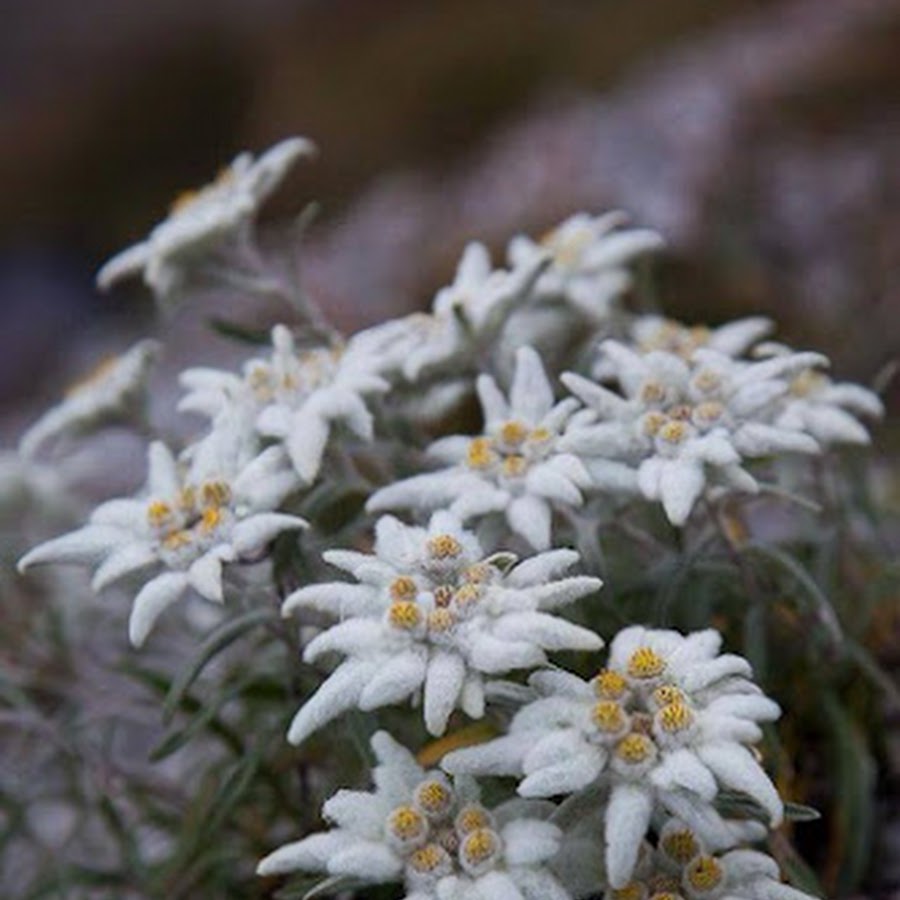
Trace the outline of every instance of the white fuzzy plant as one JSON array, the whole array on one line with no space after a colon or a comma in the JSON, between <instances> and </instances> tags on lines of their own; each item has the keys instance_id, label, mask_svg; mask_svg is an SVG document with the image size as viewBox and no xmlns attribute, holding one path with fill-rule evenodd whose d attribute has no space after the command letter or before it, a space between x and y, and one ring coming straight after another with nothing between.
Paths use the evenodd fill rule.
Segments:
<instances>
[{"instance_id":1,"label":"white fuzzy plant","mask_svg":"<svg viewBox=\"0 0 900 900\"><path fill-rule=\"evenodd\" d=\"M151 442L147 486L133 497L105 501L82 528L39 544L20 560L21 571L50 563L88 566L97 592L120 581L134 588L130 640L140 646L174 600L187 596L228 604L228 570L267 561L275 538L290 548L315 536L319 525L306 502L324 487L359 478L358 462L368 463L368 513L405 511L408 518L357 516L322 557L332 571L283 595L282 613L305 636L305 664L340 658L298 709L284 709L288 741L299 745L352 709L411 708L410 733L445 738L446 755L429 771L384 731L372 735L374 793L339 788L321 810L329 828L274 849L257 865L261 877L301 871L332 877L332 885L398 883L409 900L569 900L600 895L618 900L802 899L759 845L785 814L761 753L762 725L781 715L742 657L721 651L722 636L711 627L688 634L636 624L602 637L583 624L605 599L601 580L568 544L600 516L636 503L655 508L676 528L689 528L721 498L756 493L787 458L803 461L839 443L868 443L864 418L881 416L880 399L862 387L831 381L825 357L766 341L772 323L755 317L708 330L626 310L635 264L662 244L652 231L625 228L622 216L577 214L539 241L514 236L504 268L494 268L484 245L468 245L453 283L438 293L432 311L393 320L348 337L335 333L296 285L279 281L279 292L293 303L292 319L273 327L270 347L252 354L237 373L196 366L183 373L181 409L203 415L209 427L179 452ZM102 267L101 288L137 274L168 309L207 281L271 295L272 283L254 237L258 208L311 143L295 137L254 160L244 154L212 185L183 198L151 235ZM106 424L143 415L146 381L159 347L144 341L84 382L29 429L5 477L28 486L69 440ZM485 717L508 725L488 742L467 747L458 726ZM482 424L474 434L445 434L472 394L481 402ZM479 782L512 778L510 798L491 809L481 803ZM587 369L549 372L540 352L550 336L566 370L595 350ZM576 661L584 678L553 661L560 650ZM735 794L759 815L729 815ZM446 432L429 446L421 435L437 421Z\"/></svg>"}]
</instances>

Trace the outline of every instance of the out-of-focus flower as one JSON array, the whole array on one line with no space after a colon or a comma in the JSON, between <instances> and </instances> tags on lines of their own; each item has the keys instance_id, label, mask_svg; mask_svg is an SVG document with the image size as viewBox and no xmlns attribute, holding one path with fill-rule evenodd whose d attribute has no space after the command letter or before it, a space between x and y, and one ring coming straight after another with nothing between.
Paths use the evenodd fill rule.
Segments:
<instances>
[{"instance_id":1,"label":"out-of-focus flower","mask_svg":"<svg viewBox=\"0 0 900 900\"><path fill-rule=\"evenodd\" d=\"M25 433L20 440L19 449L23 456L31 457L49 441L67 434L78 435L109 423L124 420L143 413L148 376L158 355L159 344L152 340L142 340L122 354L106 360L85 378L72 385L63 401L46 412Z\"/></svg>"},{"instance_id":2,"label":"out-of-focus flower","mask_svg":"<svg viewBox=\"0 0 900 900\"><path fill-rule=\"evenodd\" d=\"M706 348L733 358L743 357L754 344L773 330L774 324L769 318L757 316L742 318L714 328L702 325L692 326L658 315L646 315L635 318L629 329L632 340L640 352L664 351L689 359L696 350Z\"/></svg>"},{"instance_id":3,"label":"out-of-focus flower","mask_svg":"<svg viewBox=\"0 0 900 900\"><path fill-rule=\"evenodd\" d=\"M293 335L287 327L278 324L272 331L272 352L268 358L253 358L245 364L242 375L208 368L189 369L180 376L188 391L178 406L180 410L197 412L215 419L229 409L234 418L244 417L261 436L274 438L283 445L295 469L304 482L311 483L317 477L334 425L342 424L363 441L373 438L373 418L366 405L365 397L387 391L390 385L377 372L381 365L380 360L352 339L345 345L332 348L318 347L298 351Z\"/></svg>"},{"instance_id":4,"label":"out-of-focus flower","mask_svg":"<svg viewBox=\"0 0 900 900\"><path fill-rule=\"evenodd\" d=\"M329 583L304 586L285 600L284 614L310 607L339 617L341 621L310 641L303 655L310 662L333 650L347 657L296 714L287 736L294 744L353 706L366 710L403 701L422 690L425 725L433 735L443 734L452 711L458 706L475 719L484 714L484 677L546 664L545 650L598 649L603 643L593 632L551 614L553 610L601 588L600 579L584 576L557 578L579 559L574 551L558 550L540 554L510 568L515 558L508 554L486 556L473 534L464 530L456 516L444 511L433 514L427 529L405 525L387 515L378 521L374 556L347 551L327 551L324 556L328 562L351 573L360 584Z\"/></svg>"},{"instance_id":5,"label":"out-of-focus flower","mask_svg":"<svg viewBox=\"0 0 900 900\"><path fill-rule=\"evenodd\" d=\"M447 469L415 476L382 488L371 497L367 506L371 512L399 508L434 509L449 503L449 509L464 520L492 513L503 513L510 528L538 551L550 547L553 504L580 506L583 500L581 490L590 484L590 477L578 457L559 449L559 436L578 404L573 398L555 404L553 391L538 354L528 346L517 350L516 367L508 399L500 390L492 377L481 375L476 384L485 419L484 433L477 437L453 436L439 440L429 449L432 454L453 464Z\"/></svg>"},{"instance_id":6,"label":"out-of-focus flower","mask_svg":"<svg viewBox=\"0 0 900 900\"><path fill-rule=\"evenodd\" d=\"M789 381L789 389L779 401L774 421L780 427L802 431L810 434L825 447L837 444L869 444L871 439L866 427L859 421L860 417L878 420L884 416L884 407L880 398L873 391L853 383L834 381L826 374L811 367L800 371ZM789 347L773 342L768 342L756 348L760 357L783 358L793 353Z\"/></svg>"},{"instance_id":7,"label":"out-of-focus flower","mask_svg":"<svg viewBox=\"0 0 900 900\"><path fill-rule=\"evenodd\" d=\"M595 323L605 321L612 309L613 304L633 283L627 267L637 259L664 246L661 236L649 229L628 229L620 227L628 220L622 213L613 212L595 217L585 213L578 213L565 220L538 242L521 235L513 238L508 249L509 262L517 267L550 255L551 265L538 280L535 291L538 300L563 302L570 305Z\"/></svg>"},{"instance_id":8,"label":"out-of-focus flower","mask_svg":"<svg viewBox=\"0 0 900 900\"><path fill-rule=\"evenodd\" d=\"M486 744L449 753L441 763L448 772L459 774L523 776L517 791L524 797L548 797L576 793L598 782L609 791L605 817L606 867L613 888L622 888L631 878L645 834L655 813L663 809L697 827L714 847L727 832L712 804L722 788L738 790L753 798L777 825L784 811L776 790L748 747L763 737L758 722L776 719L780 709L754 685L747 660L732 654L718 655L722 637L712 629L687 635L635 626L621 631L611 644L607 667L589 682L562 671L537 672L530 683L543 696L522 708L513 720L508 735Z\"/></svg>"},{"instance_id":9,"label":"out-of-focus flower","mask_svg":"<svg viewBox=\"0 0 900 900\"><path fill-rule=\"evenodd\" d=\"M149 574L134 599L129 625L129 638L137 647L142 644L160 614L191 589L213 602L223 601L222 564L257 559L268 543L283 531L307 526L302 518L272 511L272 494L268 481L272 477L268 451L246 465L234 456L234 444L223 434L196 454L187 470L178 464L169 449L159 441L150 445L148 483L140 498L115 499L99 505L83 528L41 544L23 557L18 566L22 571L36 564L71 563L95 568L92 584L95 592L133 573Z\"/></svg>"},{"instance_id":10,"label":"out-of-focus flower","mask_svg":"<svg viewBox=\"0 0 900 900\"><path fill-rule=\"evenodd\" d=\"M559 847L561 832L556 826L511 809L490 811L480 804L477 785L466 778L453 784L441 773L424 771L409 752L384 732L377 732L370 741L378 763L373 774L376 787L374 793L340 790L323 805L323 816L335 827L279 848L260 862L257 871L262 876L304 871L351 876L369 884L403 882L409 900L572 900L546 866Z\"/></svg>"},{"instance_id":11,"label":"out-of-focus flower","mask_svg":"<svg viewBox=\"0 0 900 900\"><path fill-rule=\"evenodd\" d=\"M105 263L98 273L96 282L104 291L124 278L139 274L162 303L175 301L190 268L208 260L222 244L252 222L264 202L276 189L297 159L315 154L315 145L305 138L293 137L278 143L255 160L250 153L242 153L211 183L196 191L186 192L176 199L167 218L157 225L146 239L125 249Z\"/></svg>"}]
</instances>

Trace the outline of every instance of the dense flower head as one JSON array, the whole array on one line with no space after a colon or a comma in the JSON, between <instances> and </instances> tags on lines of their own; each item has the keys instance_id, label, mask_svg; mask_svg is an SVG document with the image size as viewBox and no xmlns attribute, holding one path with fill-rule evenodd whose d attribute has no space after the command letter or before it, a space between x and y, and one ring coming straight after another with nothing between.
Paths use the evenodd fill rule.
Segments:
<instances>
[{"instance_id":1,"label":"dense flower head","mask_svg":"<svg viewBox=\"0 0 900 900\"><path fill-rule=\"evenodd\" d=\"M529 679L539 697L519 710L506 735L489 743L448 753L442 764L449 773L520 775L519 794L533 798L572 794L597 785L609 796L606 815L606 860L610 882L617 888L629 880L652 815L664 809L689 821L708 839L717 840L715 830L724 827L711 804L723 788L743 792L757 802L775 825L782 819L782 802L750 748L763 737L758 723L776 719L780 709L754 685L749 664L740 656L719 653L722 637L712 629L684 636L673 631L632 626L620 632L610 645L608 664L587 682L565 671L541 671Z\"/></svg>"},{"instance_id":2,"label":"dense flower head","mask_svg":"<svg viewBox=\"0 0 900 900\"><path fill-rule=\"evenodd\" d=\"M154 227L146 239L122 251L103 265L96 278L101 289L107 289L120 280L141 273L147 285L161 302L172 302L182 289L190 268L209 259L227 239L239 232L254 219L263 203L276 189L296 161L315 152L315 146L305 138L295 137L281 141L256 159L249 153L242 153L209 184L197 190L183 193L174 202L167 218Z\"/></svg>"},{"instance_id":3,"label":"dense flower head","mask_svg":"<svg viewBox=\"0 0 900 900\"><path fill-rule=\"evenodd\" d=\"M250 461L235 455L235 445L218 440L196 447L192 458L178 462L167 446L158 441L150 446L148 456L149 471L146 489L136 498L114 499L97 507L84 527L35 547L18 563L22 570L37 564L72 563L94 567L92 586L97 591L137 572L145 580L134 601L128 630L132 643L141 645L160 614L190 589L215 602L223 601L222 564L256 559L271 540L283 531L305 527L307 523L299 517L273 511L271 481L281 483L277 467L273 470L269 451Z\"/></svg>"},{"instance_id":4,"label":"dense flower head","mask_svg":"<svg viewBox=\"0 0 900 900\"><path fill-rule=\"evenodd\" d=\"M240 416L259 437L273 440L283 446L300 478L306 483L314 481L319 472L334 426L340 423L362 440L372 440L373 418L364 398L387 391L390 385L378 374L379 361L351 340L345 345L299 349L290 330L281 324L272 330L272 351L267 357L255 357L245 363L241 374L206 368L194 368L182 373L181 381L189 389L179 405L181 410L198 412L215 420L230 411L229 422Z\"/></svg>"},{"instance_id":5,"label":"dense flower head","mask_svg":"<svg viewBox=\"0 0 900 900\"><path fill-rule=\"evenodd\" d=\"M538 354L528 346L517 351L516 368L507 398L489 375L479 377L477 387L485 422L483 433L473 437L457 436L441 439L431 446L431 454L452 464L449 468L412 477L382 488L371 497L367 507L371 512L399 508L435 509L445 506L464 520L493 513L503 513L511 530L538 550L550 547L553 504L576 507L582 503L582 491L591 481L578 457L560 450L560 437L578 404L572 397L557 403Z\"/></svg>"},{"instance_id":6,"label":"dense flower head","mask_svg":"<svg viewBox=\"0 0 900 900\"><path fill-rule=\"evenodd\" d=\"M752 822L729 822L733 838L717 849L711 849L698 833L678 819L668 819L658 828L655 845L645 844L631 879L619 888L609 888L604 895L604 900L719 900L726 897L738 900L809 900L809 895L782 882L778 864L764 852L733 845L760 838L759 834L753 835Z\"/></svg>"},{"instance_id":7,"label":"dense flower head","mask_svg":"<svg viewBox=\"0 0 900 900\"><path fill-rule=\"evenodd\" d=\"M613 491L639 490L647 499L661 501L671 523L682 526L707 489L758 491L757 479L745 468L747 461L775 455L818 452L821 448L813 435L776 419L777 403L790 391L790 380L799 373L824 366L828 360L816 353L791 353L763 361L737 359L708 345L691 348L687 354L665 350L644 351L619 341L607 340L601 346L604 374L614 373L617 391L573 373L563 373L562 382L592 410L597 421L574 430L561 441L562 448L583 457L598 488ZM743 330L755 333L752 319Z\"/></svg>"},{"instance_id":8,"label":"dense flower head","mask_svg":"<svg viewBox=\"0 0 900 900\"><path fill-rule=\"evenodd\" d=\"M598 216L579 212L565 220L536 242L522 234L513 238L508 249L509 262L515 266L523 265L534 259L549 256L550 264L535 286L536 300L541 301L563 301L593 322L601 322L609 316L615 301L627 291L633 282L627 266L640 257L663 248L663 239L650 229L630 229L622 227L627 220L621 213L613 212Z\"/></svg>"},{"instance_id":9,"label":"dense flower head","mask_svg":"<svg viewBox=\"0 0 900 900\"><path fill-rule=\"evenodd\" d=\"M126 419L131 415L142 414L145 400L147 381L159 352L159 343L153 340L142 340L120 355L106 359L89 374L70 386L63 400L43 414L22 436L19 443L19 451L23 456L31 457L48 442L66 435L76 435L108 423Z\"/></svg>"},{"instance_id":10,"label":"dense flower head","mask_svg":"<svg viewBox=\"0 0 900 900\"><path fill-rule=\"evenodd\" d=\"M304 586L287 598L282 609L286 615L302 608L322 610L342 620L309 642L303 657L309 662L332 650L347 657L294 717L288 737L295 744L349 708L370 709L403 701L422 692L425 724L432 734L442 734L452 711L458 706L475 719L484 715L484 677L547 663L546 651L565 649L597 649L602 643L594 633L551 614L552 610L600 588L599 579L584 576L557 577L579 559L573 551L557 550L541 554L517 564L512 554L486 555L476 539L451 512L434 513L427 528L408 526L387 515L377 523L374 555L345 551L328 551L325 560L353 575L360 584L329 583Z\"/></svg>"},{"instance_id":11,"label":"dense flower head","mask_svg":"<svg viewBox=\"0 0 900 900\"><path fill-rule=\"evenodd\" d=\"M367 883L404 882L407 900L467 900L501 897L511 900L570 900L569 895L544 865L555 855L561 838L560 830L550 823L505 810L489 810L480 803L477 785L467 778L451 782L443 773L423 770L410 753L384 732L377 732L370 741L378 762L373 774L376 787L374 793L341 790L324 804L323 817L334 825L332 829L283 846L259 862L258 873L265 875L281 874L299 870L353 876Z\"/></svg>"}]
</instances>

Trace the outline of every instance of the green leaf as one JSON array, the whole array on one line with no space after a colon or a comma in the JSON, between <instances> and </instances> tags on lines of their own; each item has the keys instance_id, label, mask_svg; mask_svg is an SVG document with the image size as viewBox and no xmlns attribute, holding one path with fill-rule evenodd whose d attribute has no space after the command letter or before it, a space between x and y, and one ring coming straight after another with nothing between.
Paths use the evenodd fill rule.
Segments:
<instances>
[{"instance_id":1,"label":"green leaf","mask_svg":"<svg viewBox=\"0 0 900 900\"><path fill-rule=\"evenodd\" d=\"M202 642L193 661L172 683L165 700L163 710L163 721L168 724L178 709L186 692L212 658L247 632L260 625L275 619L275 613L269 609L257 609L231 619L221 625Z\"/></svg>"},{"instance_id":2,"label":"green leaf","mask_svg":"<svg viewBox=\"0 0 900 900\"><path fill-rule=\"evenodd\" d=\"M238 342L255 346L264 346L270 343L271 338L269 329L261 329L251 328L238 323L217 317L211 317L208 321L209 326L216 332L222 336Z\"/></svg>"}]
</instances>

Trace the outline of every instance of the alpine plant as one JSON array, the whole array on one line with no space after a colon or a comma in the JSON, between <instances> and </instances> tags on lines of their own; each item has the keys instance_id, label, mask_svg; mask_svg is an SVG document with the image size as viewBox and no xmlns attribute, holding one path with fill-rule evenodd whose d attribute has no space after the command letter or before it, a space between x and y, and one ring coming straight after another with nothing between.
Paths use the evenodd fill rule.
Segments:
<instances>
[{"instance_id":1,"label":"alpine plant","mask_svg":"<svg viewBox=\"0 0 900 900\"><path fill-rule=\"evenodd\" d=\"M132 496L105 500L74 531L42 541L19 561L21 571L52 563L90 568L95 593L117 585L132 598L128 635L136 647L179 621L173 603L191 593L227 607L281 607L267 639L285 641L296 667L283 681L302 686L275 723L321 787L331 774L305 742L315 733L364 728L375 757L374 791L338 790L321 808L328 828L277 848L258 863L259 876L274 879L297 871L322 875L335 890L393 882L409 900L717 900L800 900L807 895L784 883L778 864L758 847L786 815L772 778L765 734L782 712L756 681L748 660L725 650L723 634L711 627L684 633L652 620L622 626L599 663L610 621L628 622L634 610L620 605L615 562L605 556L609 510L659 506L681 542L701 548L720 498L736 504L788 460L793 470L844 445L871 441L865 422L883 415L881 400L868 388L831 379L826 357L775 343L770 319L751 317L713 327L685 325L655 313L636 314L634 265L662 247L656 232L627 226L620 213L573 215L540 241L515 236L502 269L477 241L466 246L452 283L438 291L431 309L343 336L283 273L291 267L260 252L254 235L261 206L313 144L293 137L257 157L242 153L212 185L181 199L148 238L117 255L100 270L102 289L137 274L168 308L212 284L291 300L294 316L271 327L269 347L254 347L233 372L197 362L181 374L181 410L197 430L183 441L163 440L147 417L148 379L160 342L142 341L103 367L36 422L4 457L3 506L53 505L70 492L67 438L84 438L112 423L134 427L147 444L147 483ZM431 767L371 723L387 705ZM231 570L252 563L263 577L229 580ZM366 494L364 509L347 499L348 485ZM297 798L297 831L309 831Z\"/></svg>"}]
</instances>

